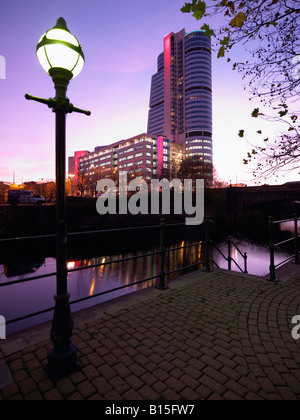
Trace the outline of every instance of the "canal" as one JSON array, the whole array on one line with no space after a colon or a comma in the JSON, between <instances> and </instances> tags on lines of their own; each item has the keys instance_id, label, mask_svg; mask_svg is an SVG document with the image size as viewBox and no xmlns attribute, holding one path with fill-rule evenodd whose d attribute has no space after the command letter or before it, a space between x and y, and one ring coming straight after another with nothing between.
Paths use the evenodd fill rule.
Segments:
<instances>
[{"instance_id":1,"label":"canal","mask_svg":"<svg viewBox=\"0 0 300 420\"><path fill-rule=\"evenodd\" d=\"M90 268L69 273L68 286L71 297L71 302L90 296L94 296L100 293L105 294L79 303L72 304L72 312L157 284L155 279L141 284L132 286L108 293L107 291L158 275L160 270L160 258L158 254L147 256L143 256L148 253L155 253L159 251L159 243L153 243L141 247L114 254L102 251L95 251L93 255L88 257L83 257L74 254L68 261L68 270L76 270L84 266L92 267ZM55 275L24 283L14 284L0 288L0 313L8 320L19 318L53 307L56 284L56 279ZM39 257L24 261L14 261L7 264L0 265L0 284L31 277L54 273L56 269L56 263L55 258L47 256ZM247 252L248 262L248 273L253 275L266 276L269 272L269 245L239 236L232 238L242 253ZM205 260L204 246L200 244L188 248L175 250L167 254L166 271L171 271ZM7 326L7 334L41 323L52 318L52 310L47 313L18 321ZM204 239L173 240L168 244L168 248L176 248L195 244ZM219 251L215 249L211 257L219 267L227 269L228 263L222 256ZM242 269L244 266L244 261L240 253L233 247L230 255ZM288 257L287 251L280 249L275 256L275 265ZM180 270L168 276L168 280L193 270L202 268L202 265L185 270ZM216 243L218 248L226 257L228 254L228 244L223 240ZM293 224L282 224L281 231L286 234L292 234ZM142 256L132 260L114 263L114 261L138 256ZM232 270L239 271L236 265L232 263ZM96 268L92 266L102 264Z\"/></svg>"}]
</instances>

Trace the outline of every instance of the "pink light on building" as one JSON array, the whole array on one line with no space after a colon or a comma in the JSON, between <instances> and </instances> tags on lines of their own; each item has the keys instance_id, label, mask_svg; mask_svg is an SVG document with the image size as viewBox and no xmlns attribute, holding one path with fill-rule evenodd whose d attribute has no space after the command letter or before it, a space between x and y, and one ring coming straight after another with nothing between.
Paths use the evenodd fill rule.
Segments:
<instances>
[{"instance_id":1,"label":"pink light on building","mask_svg":"<svg viewBox=\"0 0 300 420\"><path fill-rule=\"evenodd\" d=\"M89 153L86 151L78 151L76 152L75 153L74 170L74 174L75 176L74 178L75 182L76 187L78 183L78 176L80 164L79 163L79 159Z\"/></svg>"},{"instance_id":2,"label":"pink light on building","mask_svg":"<svg viewBox=\"0 0 300 420\"><path fill-rule=\"evenodd\" d=\"M164 38L164 133L169 139L171 135L171 119L170 121L171 115L171 37L171 33Z\"/></svg>"},{"instance_id":3,"label":"pink light on building","mask_svg":"<svg viewBox=\"0 0 300 420\"><path fill-rule=\"evenodd\" d=\"M163 159L164 155L164 151L163 147L164 143L164 138L160 136L159 136L157 140L158 158L158 175L161 176L163 171L163 165L164 161Z\"/></svg>"}]
</instances>

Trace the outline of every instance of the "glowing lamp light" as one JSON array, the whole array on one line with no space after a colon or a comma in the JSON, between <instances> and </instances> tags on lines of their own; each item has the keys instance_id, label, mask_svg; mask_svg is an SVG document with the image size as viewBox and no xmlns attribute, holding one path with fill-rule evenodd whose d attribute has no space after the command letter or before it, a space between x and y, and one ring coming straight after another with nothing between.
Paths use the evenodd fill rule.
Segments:
<instances>
[{"instance_id":1,"label":"glowing lamp light","mask_svg":"<svg viewBox=\"0 0 300 420\"><path fill-rule=\"evenodd\" d=\"M80 45L76 37L70 33L63 18L59 18L55 26L44 34L40 39L36 50L39 61L41 65L48 74L52 76L56 69L63 70L69 73L69 80L77 76L81 71L84 65L84 55Z\"/></svg>"}]
</instances>

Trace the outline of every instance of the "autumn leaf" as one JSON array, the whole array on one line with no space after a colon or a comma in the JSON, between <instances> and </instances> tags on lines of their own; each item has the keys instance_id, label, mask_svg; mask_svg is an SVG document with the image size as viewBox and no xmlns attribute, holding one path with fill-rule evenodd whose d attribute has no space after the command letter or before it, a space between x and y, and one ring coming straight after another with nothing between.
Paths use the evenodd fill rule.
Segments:
<instances>
[{"instance_id":1,"label":"autumn leaf","mask_svg":"<svg viewBox=\"0 0 300 420\"><path fill-rule=\"evenodd\" d=\"M286 111L280 111L279 114L280 117L283 117L288 114L288 110L284 110Z\"/></svg>"},{"instance_id":2,"label":"autumn leaf","mask_svg":"<svg viewBox=\"0 0 300 420\"><path fill-rule=\"evenodd\" d=\"M192 6L193 16L198 20L200 20L203 16L206 10L206 3L203 1L199 0L198 3L193 4Z\"/></svg>"},{"instance_id":3,"label":"autumn leaf","mask_svg":"<svg viewBox=\"0 0 300 420\"><path fill-rule=\"evenodd\" d=\"M224 57L225 55L225 48L226 47L222 46L219 51L217 57L218 58Z\"/></svg>"},{"instance_id":4,"label":"autumn leaf","mask_svg":"<svg viewBox=\"0 0 300 420\"><path fill-rule=\"evenodd\" d=\"M227 7L229 7L230 8L232 13L236 12L235 11L235 6L233 1L229 1L228 3L227 1Z\"/></svg>"},{"instance_id":5,"label":"autumn leaf","mask_svg":"<svg viewBox=\"0 0 300 420\"><path fill-rule=\"evenodd\" d=\"M258 108L254 109L254 110L251 115L252 115L253 118L258 118L259 114L259 108Z\"/></svg>"},{"instance_id":6,"label":"autumn leaf","mask_svg":"<svg viewBox=\"0 0 300 420\"><path fill-rule=\"evenodd\" d=\"M224 46L228 46L229 44L230 38L228 37L224 37L224 39L220 41L220 44Z\"/></svg>"},{"instance_id":7,"label":"autumn leaf","mask_svg":"<svg viewBox=\"0 0 300 420\"><path fill-rule=\"evenodd\" d=\"M209 38L212 38L210 37L215 35L215 32L210 28L208 24L204 24L201 28L201 30L203 30L204 31L206 36Z\"/></svg>"},{"instance_id":8,"label":"autumn leaf","mask_svg":"<svg viewBox=\"0 0 300 420\"><path fill-rule=\"evenodd\" d=\"M181 8L181 12L184 13L190 13L192 8L192 4L190 3L185 3L185 5Z\"/></svg>"},{"instance_id":9,"label":"autumn leaf","mask_svg":"<svg viewBox=\"0 0 300 420\"><path fill-rule=\"evenodd\" d=\"M241 27L244 25L244 21L246 20L246 14L245 16L244 12L240 12L236 15L237 16L230 21L230 26L233 27L243 28Z\"/></svg>"}]
</instances>

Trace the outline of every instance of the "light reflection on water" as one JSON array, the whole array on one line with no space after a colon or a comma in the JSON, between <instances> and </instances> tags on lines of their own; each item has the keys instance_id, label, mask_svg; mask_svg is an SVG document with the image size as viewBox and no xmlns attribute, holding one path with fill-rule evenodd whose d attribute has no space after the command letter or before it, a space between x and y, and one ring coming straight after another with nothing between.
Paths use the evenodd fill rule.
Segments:
<instances>
[{"instance_id":1,"label":"light reflection on water","mask_svg":"<svg viewBox=\"0 0 300 420\"><path fill-rule=\"evenodd\" d=\"M71 295L71 301L77 300L87 296L94 296L100 293L158 275L160 271L160 255L152 255L128 261L105 264L98 267L92 267L86 270L69 273L68 289ZM51 277L1 288L0 299L0 313L8 320L13 319L54 306L53 298L56 286L55 275ZM22 265L12 267L0 266L0 283L28 277L33 275L41 275L56 272L55 258L47 258L43 261L36 261L31 264ZM235 241L242 253L247 252L248 258L248 273L263 276L269 273L269 251L267 246L258 245L245 241ZM193 247L182 249L169 253L165 271L169 271L205 260L204 246L198 245ZM143 288L150 287L156 284L156 280L151 280L139 285L132 286L79 303L72 305L72 311L79 310ZM68 268L73 269L84 266L91 266L121 259L146 254L145 250L112 256L104 255L95 258L69 261ZM7 334L53 318L51 312L7 326ZM216 250L213 257L218 266L227 269L228 264ZM243 258L236 250L232 248L232 257L243 270L244 267ZM220 243L219 247L226 257L228 250L226 243ZM188 241L183 241L171 246L176 247L184 246L196 242ZM281 253L276 256L276 264L284 259L285 254ZM180 271L167 278L174 278L184 273ZM147 251L152 253L160 250L156 248ZM232 269L238 271L237 267L232 262ZM193 269L201 269L201 265Z\"/></svg>"},{"instance_id":2,"label":"light reflection on water","mask_svg":"<svg viewBox=\"0 0 300 420\"><path fill-rule=\"evenodd\" d=\"M234 239L235 243L241 252L242 254L247 253L247 270L249 274L265 277L269 273L270 259L270 254L269 247L265 245L261 245L253 243L246 241L241 241ZM244 258L236 248L232 246L231 254L231 258L234 259L241 269L244 270ZM281 250L275 253L275 265L277 265L288 257L288 254ZM228 269L228 263L219 255L215 251L214 258L217 264L222 268ZM226 257L228 254L227 247L227 243L222 243L219 247L222 252ZM233 271L240 271L234 262L232 262L231 267Z\"/></svg>"}]
</instances>

